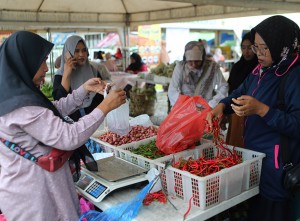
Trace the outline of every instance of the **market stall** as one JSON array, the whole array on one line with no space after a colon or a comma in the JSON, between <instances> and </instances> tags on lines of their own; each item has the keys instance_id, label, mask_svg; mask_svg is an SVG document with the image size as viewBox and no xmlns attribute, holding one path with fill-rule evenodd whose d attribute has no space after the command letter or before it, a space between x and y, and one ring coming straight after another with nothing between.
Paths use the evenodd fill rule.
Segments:
<instances>
[{"instance_id":1,"label":"market stall","mask_svg":"<svg viewBox=\"0 0 300 221\"><path fill-rule=\"evenodd\" d=\"M104 155L109 154L110 157L116 158L124 163L123 170L128 166L137 166L136 174L129 174L129 176L114 180L106 178L98 172L90 172L83 168L81 179L76 184L78 192L103 211L116 205L121 202L127 202L137 195L148 182L145 176L147 172L153 168L157 169L160 173L161 185L163 189L168 195L168 199L167 203L163 204L155 202L148 206L142 206L137 217L133 220L152 220L158 217L161 220L182 220L184 216L189 220L205 220L220 213L225 210L246 200L259 193L258 188L260 177L261 162L265 154L239 148L228 147L240 160L237 165L230 166L219 171L203 177L193 174L187 171L183 171L176 167L176 162L180 162L183 159L199 159L202 157L207 157L211 159L217 158L218 152L218 148L210 141L206 139L201 139L201 144L192 149L188 149L169 155L160 152L156 149L150 149L155 145L157 137L156 134L157 127L150 126L138 129L140 131L145 131L136 136L137 132L125 137L120 137L108 131L97 131L91 138L95 144L100 146ZM118 169L109 170L112 176ZM147 151L136 151L145 147ZM123 171L123 175L128 173ZM171 162L171 166L167 166ZM103 169L102 166L98 169Z\"/></svg>"}]
</instances>

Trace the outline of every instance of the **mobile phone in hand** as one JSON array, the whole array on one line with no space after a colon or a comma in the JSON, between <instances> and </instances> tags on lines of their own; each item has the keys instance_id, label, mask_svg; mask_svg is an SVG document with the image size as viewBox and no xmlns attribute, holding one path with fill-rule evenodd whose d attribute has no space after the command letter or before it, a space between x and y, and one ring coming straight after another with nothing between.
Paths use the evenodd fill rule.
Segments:
<instances>
[{"instance_id":1,"label":"mobile phone in hand","mask_svg":"<svg viewBox=\"0 0 300 221\"><path fill-rule=\"evenodd\" d=\"M130 98L130 90L132 89L132 85L128 84L123 88L125 89L123 89L126 93L127 98Z\"/></svg>"},{"instance_id":2,"label":"mobile phone in hand","mask_svg":"<svg viewBox=\"0 0 300 221\"><path fill-rule=\"evenodd\" d=\"M65 59L68 60L68 59L73 57L69 51L68 50L65 54Z\"/></svg>"},{"instance_id":3,"label":"mobile phone in hand","mask_svg":"<svg viewBox=\"0 0 300 221\"><path fill-rule=\"evenodd\" d=\"M69 58L73 58L73 57L69 50L65 53L65 61L69 59ZM74 64L72 68L74 69L72 70L76 70L76 66Z\"/></svg>"}]
</instances>

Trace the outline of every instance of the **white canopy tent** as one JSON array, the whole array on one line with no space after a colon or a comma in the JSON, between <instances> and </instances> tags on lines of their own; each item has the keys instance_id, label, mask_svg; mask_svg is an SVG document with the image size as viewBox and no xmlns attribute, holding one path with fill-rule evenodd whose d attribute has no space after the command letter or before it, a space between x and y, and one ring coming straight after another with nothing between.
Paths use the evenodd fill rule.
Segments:
<instances>
[{"instance_id":1,"label":"white canopy tent","mask_svg":"<svg viewBox=\"0 0 300 221\"><path fill-rule=\"evenodd\" d=\"M127 45L124 36L128 34L129 30L136 30L138 25L147 24L155 24L184 21L205 20L224 18L240 17L269 14L300 12L300 0L108 0L7 0L0 0L0 30L12 30L65 31L69 30L84 31L118 31L123 45Z\"/></svg>"},{"instance_id":2,"label":"white canopy tent","mask_svg":"<svg viewBox=\"0 0 300 221\"><path fill-rule=\"evenodd\" d=\"M129 27L134 31L140 24L153 24L184 21L203 20L234 17L241 17L257 15L296 12L300 12L300 0L108 0L25 0L0 0L0 30L21 30L25 29L38 30L62 30L67 29L86 30L97 29L105 30L115 28Z\"/></svg>"},{"instance_id":3,"label":"white canopy tent","mask_svg":"<svg viewBox=\"0 0 300 221\"><path fill-rule=\"evenodd\" d=\"M251 16L299 12L300 10L300 0L108 0L9 0L0 0L0 30L27 30L51 32L77 31L88 32L102 31L107 32L117 31L119 33L121 40L123 46L127 47L129 43L125 41L125 35L129 36L129 30L137 30L138 25L190 21L194 21Z\"/></svg>"}]
</instances>

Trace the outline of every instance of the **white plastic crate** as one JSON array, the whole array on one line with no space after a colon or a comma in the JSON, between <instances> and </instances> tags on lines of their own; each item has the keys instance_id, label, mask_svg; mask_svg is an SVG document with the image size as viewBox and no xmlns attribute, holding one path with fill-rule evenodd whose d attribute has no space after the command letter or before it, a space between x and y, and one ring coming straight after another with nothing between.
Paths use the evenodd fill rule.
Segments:
<instances>
[{"instance_id":1,"label":"white plastic crate","mask_svg":"<svg viewBox=\"0 0 300 221\"><path fill-rule=\"evenodd\" d=\"M196 176L188 172L177 169L173 167L169 167L163 172L165 166L163 163L157 163L159 171L163 171L161 177L163 186L169 193L173 194L187 202L192 198L193 204L203 210L229 199L240 194L244 191L248 190L259 185L261 170L262 160L265 154L241 148L235 148L238 155L242 157L243 162L237 165L222 170L216 173L203 177ZM196 159L204 155L209 158L214 158L217 153L217 150L212 143L207 143L197 147L193 150L184 151L173 155L176 163L181 158L186 158L190 157ZM233 146L227 146L232 150Z\"/></svg>"},{"instance_id":2,"label":"white plastic crate","mask_svg":"<svg viewBox=\"0 0 300 221\"><path fill-rule=\"evenodd\" d=\"M138 148L139 146L147 144L154 140L156 140L156 136L154 137L148 138L140 141L134 142L130 145L124 146L124 145L119 147L118 149L119 153L119 157L125 160L140 166L148 170L152 168L157 168L157 166L156 162L166 162L169 158L170 160L170 156L167 156L155 159L150 159L145 157L131 152L133 150Z\"/></svg>"},{"instance_id":3,"label":"white plastic crate","mask_svg":"<svg viewBox=\"0 0 300 221\"><path fill-rule=\"evenodd\" d=\"M149 142L154 139L156 139L156 136L155 136L138 141L133 142L125 144L118 146L112 145L99 139L98 138L98 137L106 132L105 130L97 130L90 138L94 141L101 145L101 150L102 148L103 152L109 153L113 153L116 157L120 157L120 150L124 149L125 148L129 148L136 145L136 143L138 143L142 141Z\"/></svg>"},{"instance_id":4,"label":"white plastic crate","mask_svg":"<svg viewBox=\"0 0 300 221\"><path fill-rule=\"evenodd\" d=\"M97 138L92 136L91 138L90 136L90 139L100 145L100 150L101 148L100 154L101 152L106 153L112 153L115 155L113 156L119 157L119 153L116 148L116 146L114 146L108 143L102 141Z\"/></svg>"}]
</instances>

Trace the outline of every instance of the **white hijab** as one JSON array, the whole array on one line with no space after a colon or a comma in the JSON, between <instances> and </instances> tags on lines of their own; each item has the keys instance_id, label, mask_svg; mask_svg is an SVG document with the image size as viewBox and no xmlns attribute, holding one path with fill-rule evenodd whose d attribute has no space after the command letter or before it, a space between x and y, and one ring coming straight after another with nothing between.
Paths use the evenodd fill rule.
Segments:
<instances>
[{"instance_id":1,"label":"white hijab","mask_svg":"<svg viewBox=\"0 0 300 221\"><path fill-rule=\"evenodd\" d=\"M92 67L87 59L85 64L81 66L76 66L76 69L72 71L73 73L71 74L70 83L71 90L74 90L78 88L89 79L95 77L97 77L97 71L94 69ZM75 50L78 43L80 41L84 44L87 49L88 51L88 49L84 40L84 39L79 36L73 35L75 36L70 36L65 42L61 58L61 65L59 69L57 70L56 75L63 75L64 71L65 57L65 55L68 51L72 56L74 56ZM96 93L90 93L89 98L85 98L83 105L81 106L82 108L90 106L94 97Z\"/></svg>"}]
</instances>

